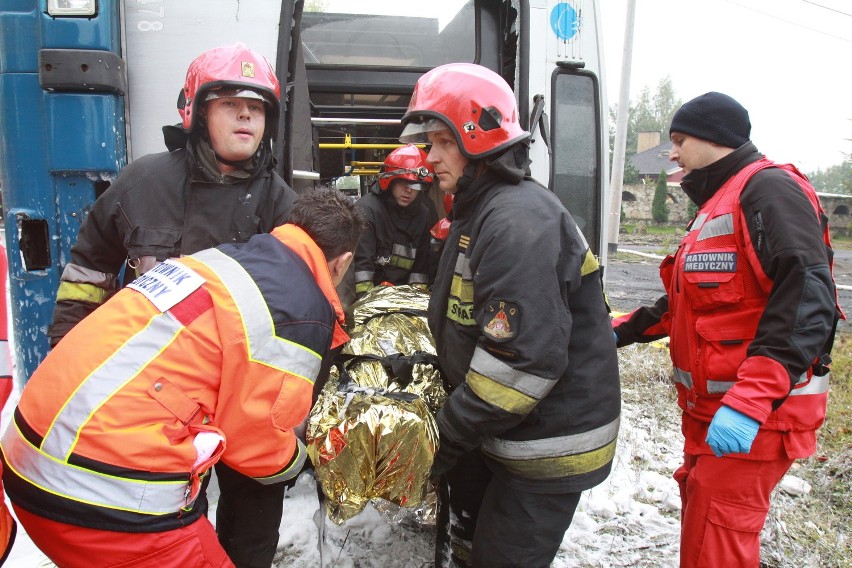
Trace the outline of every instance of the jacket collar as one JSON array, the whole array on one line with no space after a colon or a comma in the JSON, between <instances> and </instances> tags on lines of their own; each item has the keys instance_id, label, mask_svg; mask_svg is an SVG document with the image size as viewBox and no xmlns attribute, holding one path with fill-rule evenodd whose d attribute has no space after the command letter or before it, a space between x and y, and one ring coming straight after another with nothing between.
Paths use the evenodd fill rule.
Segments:
<instances>
[{"instance_id":1,"label":"jacket collar","mask_svg":"<svg viewBox=\"0 0 852 568\"><path fill-rule=\"evenodd\" d=\"M332 344L331 348L335 348L350 340L342 326L345 322L345 315L338 295L330 274L325 256L318 246L304 230L294 224L284 224L276 228L270 233L299 256L307 265L311 271L317 284L323 292L336 313L336 320Z\"/></svg>"},{"instance_id":2,"label":"jacket collar","mask_svg":"<svg viewBox=\"0 0 852 568\"><path fill-rule=\"evenodd\" d=\"M757 149L753 143L749 141L735 150L735 151L705 167L694 170L682 178L681 187L686 194L694 203L700 207L712 197L724 183L744 167L764 157Z\"/></svg>"}]
</instances>

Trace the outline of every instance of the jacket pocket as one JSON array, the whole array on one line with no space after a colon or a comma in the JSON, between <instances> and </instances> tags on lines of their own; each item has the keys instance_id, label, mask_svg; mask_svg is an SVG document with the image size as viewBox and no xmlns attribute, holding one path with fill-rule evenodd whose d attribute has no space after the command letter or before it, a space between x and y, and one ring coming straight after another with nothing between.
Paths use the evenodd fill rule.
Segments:
<instances>
[{"instance_id":1,"label":"jacket pocket","mask_svg":"<svg viewBox=\"0 0 852 568\"><path fill-rule=\"evenodd\" d=\"M147 256L153 256L159 261L175 256L181 236L180 230L170 228L137 226L133 228L125 240L125 245L130 259L137 259Z\"/></svg>"},{"instance_id":2,"label":"jacket pocket","mask_svg":"<svg viewBox=\"0 0 852 568\"><path fill-rule=\"evenodd\" d=\"M761 509L750 507L737 503L731 503L711 498L708 514L708 521L713 524L726 529L750 533L758 533L762 530L765 520L767 512Z\"/></svg>"},{"instance_id":3,"label":"jacket pocket","mask_svg":"<svg viewBox=\"0 0 852 568\"><path fill-rule=\"evenodd\" d=\"M675 255L667 255L660 264L659 271L660 277L668 296L673 298L674 290L672 290L675 262Z\"/></svg>"},{"instance_id":4,"label":"jacket pocket","mask_svg":"<svg viewBox=\"0 0 852 568\"><path fill-rule=\"evenodd\" d=\"M703 311L712 310L739 303L744 297L744 286L741 275L737 271L737 253L734 247L725 249L689 254L685 257L683 267L684 292L694 310Z\"/></svg>"},{"instance_id":5,"label":"jacket pocket","mask_svg":"<svg viewBox=\"0 0 852 568\"><path fill-rule=\"evenodd\" d=\"M702 394L721 395L736 381L738 368L746 358L747 350L756 333L757 325L762 309L755 308L728 313L697 318L695 326L698 338L697 350L699 375L705 381L696 382L696 387Z\"/></svg>"}]
</instances>

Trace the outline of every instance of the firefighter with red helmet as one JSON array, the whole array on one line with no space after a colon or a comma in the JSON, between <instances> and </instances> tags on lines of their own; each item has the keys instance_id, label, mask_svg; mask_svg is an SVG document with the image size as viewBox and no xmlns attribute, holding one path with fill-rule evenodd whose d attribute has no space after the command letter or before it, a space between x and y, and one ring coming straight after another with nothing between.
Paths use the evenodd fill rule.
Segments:
<instances>
[{"instance_id":1,"label":"firefighter with red helmet","mask_svg":"<svg viewBox=\"0 0 852 568\"><path fill-rule=\"evenodd\" d=\"M296 194L273 169L272 147L279 116L280 84L270 63L260 54L240 42L204 52L190 63L177 103L182 124L163 128L170 151L140 157L127 165L104 193L98 196L82 224L61 277L52 322L47 332L54 347L75 325L123 287L118 275L123 274L128 282L166 259L191 254L222 243L243 243L255 234L268 232L285 222ZM217 511L217 529L226 549L238 565L269 567L277 544L284 485L262 486L222 464L216 467L222 496Z\"/></svg>"},{"instance_id":2,"label":"firefighter with red helmet","mask_svg":"<svg viewBox=\"0 0 852 568\"><path fill-rule=\"evenodd\" d=\"M333 351L349 339L343 330L344 314L335 289L351 264L355 244L366 223L349 199L335 190L316 190L303 193L293 204L289 222L244 243L225 244L178 259L167 259L125 287L77 326L50 352L24 388L13 421L1 440L5 486L19 520L35 544L59 567L138 566L218 568L271 565L273 554L239 561L208 520L204 485L213 464L224 463L258 487L276 487L298 475L307 456L301 432L312 403L313 388ZM252 539L254 526L248 508L238 529ZM280 513L280 501L266 504Z\"/></svg>"},{"instance_id":3,"label":"firefighter with red helmet","mask_svg":"<svg viewBox=\"0 0 852 568\"><path fill-rule=\"evenodd\" d=\"M385 160L377 184L355 204L367 217L370 227L361 238L357 247L354 264L355 294L360 297L374 286L385 282L395 285L408 284L429 285L429 264L430 228L438 220L421 195L433 182L432 168L426 160L426 153L415 145L406 145L391 151Z\"/></svg>"},{"instance_id":4,"label":"firefighter with red helmet","mask_svg":"<svg viewBox=\"0 0 852 568\"><path fill-rule=\"evenodd\" d=\"M600 267L572 217L550 191L527 176L529 134L521 127L513 91L500 75L477 64L455 63L437 67L419 78L403 121L402 142L430 142L428 157L442 190L453 194L452 221L434 281L428 311L440 364L453 390L437 416L441 442L432 469L433 477L446 476L450 491L452 555L457 565L483 567L547 567L554 560L583 491L601 483L610 472L620 420L620 389L616 352L600 278Z\"/></svg>"}]
</instances>

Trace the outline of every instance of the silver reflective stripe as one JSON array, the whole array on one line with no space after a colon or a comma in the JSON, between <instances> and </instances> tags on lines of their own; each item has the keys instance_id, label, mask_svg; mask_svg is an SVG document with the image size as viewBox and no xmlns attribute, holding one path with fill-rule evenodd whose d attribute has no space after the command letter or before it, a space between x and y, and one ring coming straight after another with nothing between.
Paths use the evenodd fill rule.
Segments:
<instances>
[{"instance_id":1,"label":"silver reflective stripe","mask_svg":"<svg viewBox=\"0 0 852 568\"><path fill-rule=\"evenodd\" d=\"M822 394L828 392L830 373L826 373L825 375L817 376L818 375L813 376L808 384L800 388L795 388L791 391L790 396Z\"/></svg>"},{"instance_id":2,"label":"silver reflective stripe","mask_svg":"<svg viewBox=\"0 0 852 568\"><path fill-rule=\"evenodd\" d=\"M65 267L62 274L62 281L68 282L92 284L105 289L112 289L116 280L116 275L93 270L69 262Z\"/></svg>"},{"instance_id":3,"label":"silver reflective stripe","mask_svg":"<svg viewBox=\"0 0 852 568\"><path fill-rule=\"evenodd\" d=\"M0 340L0 376L12 376L12 370L11 360L8 354L8 341L4 340Z\"/></svg>"},{"instance_id":4,"label":"silver reflective stripe","mask_svg":"<svg viewBox=\"0 0 852 568\"><path fill-rule=\"evenodd\" d=\"M710 394L719 394L727 392L736 383L733 381L721 381L707 380L707 392Z\"/></svg>"},{"instance_id":5,"label":"silver reflective stripe","mask_svg":"<svg viewBox=\"0 0 852 568\"><path fill-rule=\"evenodd\" d=\"M158 481L125 479L95 472L62 462L40 451L25 440L14 422L7 429L2 441L2 449L8 465L17 475L45 491L80 502L98 506L144 514L157 515L176 513L187 504L185 498L188 481Z\"/></svg>"},{"instance_id":6,"label":"silver reflective stripe","mask_svg":"<svg viewBox=\"0 0 852 568\"><path fill-rule=\"evenodd\" d=\"M697 238L698 242L699 241L714 237L733 234L733 215L728 213L714 218L711 220L704 223Z\"/></svg>"},{"instance_id":7,"label":"silver reflective stripe","mask_svg":"<svg viewBox=\"0 0 852 568\"><path fill-rule=\"evenodd\" d=\"M708 217L708 214L702 213L697 216L694 222L690 228L690 232L696 231L701 229L704 223Z\"/></svg>"},{"instance_id":8,"label":"silver reflective stripe","mask_svg":"<svg viewBox=\"0 0 852 568\"><path fill-rule=\"evenodd\" d=\"M474 352L470 365L470 369L500 384L539 400L543 399L550 391L556 382L533 375L519 371L494 357L481 348L477 347Z\"/></svg>"},{"instance_id":9,"label":"silver reflective stripe","mask_svg":"<svg viewBox=\"0 0 852 568\"><path fill-rule=\"evenodd\" d=\"M674 367L674 376L673 378L674 382L681 384L687 388L691 389L693 385L692 377L690 372Z\"/></svg>"},{"instance_id":10,"label":"silver reflective stripe","mask_svg":"<svg viewBox=\"0 0 852 568\"><path fill-rule=\"evenodd\" d=\"M463 253L459 253L457 257L455 268L455 273L460 274L464 280L472 280L472 273L469 264L469 260Z\"/></svg>"},{"instance_id":11,"label":"silver reflective stripe","mask_svg":"<svg viewBox=\"0 0 852 568\"><path fill-rule=\"evenodd\" d=\"M525 460L547 458L585 453L602 447L613 441L618 435L620 417L605 425L583 433L545 439L522 441L514 441L497 438L492 438L485 440L482 446L483 450L496 457L512 460Z\"/></svg>"},{"instance_id":12,"label":"silver reflective stripe","mask_svg":"<svg viewBox=\"0 0 852 568\"><path fill-rule=\"evenodd\" d=\"M416 255L416 249L408 247L398 244L394 244L392 248L392 253L398 256L409 259L414 259Z\"/></svg>"},{"instance_id":13,"label":"silver reflective stripe","mask_svg":"<svg viewBox=\"0 0 852 568\"><path fill-rule=\"evenodd\" d=\"M795 388L790 392L790 396L817 394L821 394L828 391L830 373L822 376L813 376L808 384L800 388ZM734 386L735 382L731 381L717 381L707 380L707 390L709 394L719 394L727 392ZM807 373L803 373L800 377L796 384L801 384L807 381Z\"/></svg>"},{"instance_id":14,"label":"silver reflective stripe","mask_svg":"<svg viewBox=\"0 0 852 568\"><path fill-rule=\"evenodd\" d=\"M130 339L98 368L84 380L64 405L48 431L41 446L43 451L61 461L66 461L74 449L79 433L97 409L135 377L139 372L161 353L162 349L185 327L169 312L164 312L153 317L145 327Z\"/></svg>"},{"instance_id":15,"label":"silver reflective stripe","mask_svg":"<svg viewBox=\"0 0 852 568\"><path fill-rule=\"evenodd\" d=\"M409 284L424 284L428 283L429 279L428 274L418 273L411 273L409 277Z\"/></svg>"},{"instance_id":16,"label":"silver reflective stripe","mask_svg":"<svg viewBox=\"0 0 852 568\"><path fill-rule=\"evenodd\" d=\"M372 282L374 276L374 272L368 271L358 271L354 273L354 278L356 282L360 282L367 281Z\"/></svg>"},{"instance_id":17,"label":"silver reflective stripe","mask_svg":"<svg viewBox=\"0 0 852 568\"><path fill-rule=\"evenodd\" d=\"M247 338L250 358L254 361L265 364L291 374L304 378L313 384L320 369L321 359L319 354L303 346L276 336L273 322L267 305L255 282L240 264L230 257L216 249L209 249L191 256L213 270L226 287L241 317Z\"/></svg>"}]
</instances>

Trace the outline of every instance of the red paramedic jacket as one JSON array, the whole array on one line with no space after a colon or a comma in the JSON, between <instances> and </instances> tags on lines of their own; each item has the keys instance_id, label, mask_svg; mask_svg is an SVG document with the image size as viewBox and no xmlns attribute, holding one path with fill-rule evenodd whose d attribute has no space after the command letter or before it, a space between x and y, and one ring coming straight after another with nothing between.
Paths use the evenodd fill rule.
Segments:
<instances>
[{"instance_id":1,"label":"red paramedic jacket","mask_svg":"<svg viewBox=\"0 0 852 568\"><path fill-rule=\"evenodd\" d=\"M828 373L820 359L829 336L828 330L804 331L815 338L801 348L802 370L794 371L771 356L776 346L766 345L775 314L766 309L777 283L767 275L757 254L770 244L765 238L760 211L748 211L757 230L750 231L741 206L741 196L749 181L759 172L773 167L786 171L807 198L814 217L798 221L818 227L824 214L812 187L793 166L777 165L763 158L744 166L703 203L675 254L665 258L659 271L667 292L667 302L658 302L659 319L650 326L648 317L637 317L638 310L612 321L615 330L625 345L624 337L646 342L668 334L679 405L684 413L685 451L690 454L711 454L705 440L709 423L722 403L759 421L762 426L749 454L739 456L752 459L797 458L812 454L815 449L815 431L824 422L828 387ZM811 323L821 328L838 309L833 278L822 262L822 252L816 251L813 270L806 275L799 305L787 305L783 309L798 312L794 319L799 325ZM824 244L831 248L826 224L822 232Z\"/></svg>"}]
</instances>

